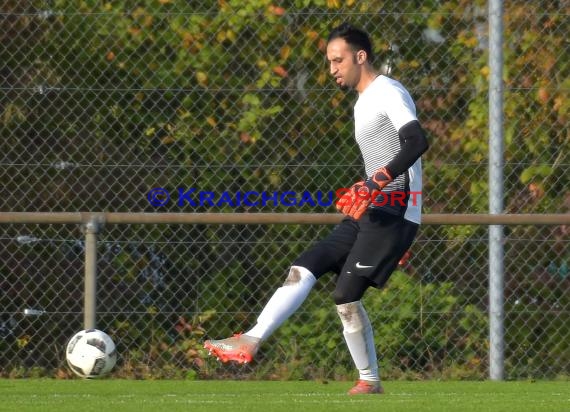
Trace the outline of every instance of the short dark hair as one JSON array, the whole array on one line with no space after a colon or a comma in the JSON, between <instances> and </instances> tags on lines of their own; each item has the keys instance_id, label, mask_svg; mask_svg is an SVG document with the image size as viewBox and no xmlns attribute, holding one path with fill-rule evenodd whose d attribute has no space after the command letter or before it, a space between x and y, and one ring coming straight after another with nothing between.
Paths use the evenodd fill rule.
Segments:
<instances>
[{"instance_id":1,"label":"short dark hair","mask_svg":"<svg viewBox=\"0 0 570 412\"><path fill-rule=\"evenodd\" d=\"M367 61L372 62L374 57L371 42L368 33L363 30L348 23L343 23L332 29L328 37L327 43L328 43L335 39L340 38L346 41L347 44L355 51L364 50L367 54Z\"/></svg>"}]
</instances>

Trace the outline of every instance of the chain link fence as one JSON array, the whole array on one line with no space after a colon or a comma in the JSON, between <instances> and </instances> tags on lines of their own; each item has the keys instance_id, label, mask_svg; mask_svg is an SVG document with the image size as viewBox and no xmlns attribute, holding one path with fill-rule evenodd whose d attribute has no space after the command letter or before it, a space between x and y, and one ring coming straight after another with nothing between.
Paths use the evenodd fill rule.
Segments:
<instances>
[{"instance_id":1,"label":"chain link fence","mask_svg":"<svg viewBox=\"0 0 570 412\"><path fill-rule=\"evenodd\" d=\"M328 30L345 19L373 33L376 67L405 84L416 101L419 117L432 143L424 161L424 213L486 213L488 209L488 34L486 2L465 0L408 2L312 0L186 1L159 0L67 1L3 0L0 4L0 210L35 212L89 211L136 212L333 212L334 190L351 184L364 174L354 141L351 109L356 95L338 90L329 77L324 51ZM121 356L115 376L208 378L212 377L352 379L353 369L331 298L333 277L321 281L302 308L263 347L255 366L221 367L207 358L200 345L206 337L219 338L250 327L266 301L284 279L291 260L331 228L315 225L117 225L102 228L98 245L98 327L113 335ZM407 263L401 267L385 290L364 297L374 329L385 378L485 378L488 374L488 251L486 226L423 226ZM570 209L568 120L570 103L569 1L511 1L505 3L505 213L568 213ZM5 376L70 376L64 365L64 342L83 325L84 236L81 227L62 225L0 225L0 375ZM505 226L506 378L551 378L570 376L569 226ZM25 316L25 308L40 310L41 315Z\"/></svg>"}]
</instances>

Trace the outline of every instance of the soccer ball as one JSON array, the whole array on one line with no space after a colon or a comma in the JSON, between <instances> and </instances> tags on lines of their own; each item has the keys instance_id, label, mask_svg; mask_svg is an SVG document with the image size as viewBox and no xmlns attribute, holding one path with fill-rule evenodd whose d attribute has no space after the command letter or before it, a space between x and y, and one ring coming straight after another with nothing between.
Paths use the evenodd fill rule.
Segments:
<instances>
[{"instance_id":1,"label":"soccer ball","mask_svg":"<svg viewBox=\"0 0 570 412\"><path fill-rule=\"evenodd\" d=\"M66 357L67 363L71 370L77 375L84 378L95 378L103 376L109 373L115 365L117 356L114 341L105 333L96 329L87 329L76 333L69 341L66 348Z\"/></svg>"}]
</instances>

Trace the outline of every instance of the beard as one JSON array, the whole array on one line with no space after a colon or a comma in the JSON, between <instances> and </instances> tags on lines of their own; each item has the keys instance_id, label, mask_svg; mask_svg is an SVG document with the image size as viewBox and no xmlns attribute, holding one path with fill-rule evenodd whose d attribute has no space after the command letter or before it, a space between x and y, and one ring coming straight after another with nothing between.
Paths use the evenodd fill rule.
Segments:
<instances>
[{"instance_id":1,"label":"beard","mask_svg":"<svg viewBox=\"0 0 570 412\"><path fill-rule=\"evenodd\" d=\"M344 82L340 84L335 82L339 89L343 91L347 91L353 88L352 87L352 86L345 82Z\"/></svg>"}]
</instances>

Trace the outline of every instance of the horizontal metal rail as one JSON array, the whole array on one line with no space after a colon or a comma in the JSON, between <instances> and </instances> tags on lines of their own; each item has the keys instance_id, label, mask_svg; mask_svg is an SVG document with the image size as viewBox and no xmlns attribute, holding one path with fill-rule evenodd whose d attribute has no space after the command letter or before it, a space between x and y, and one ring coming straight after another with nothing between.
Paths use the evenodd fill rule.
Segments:
<instances>
[{"instance_id":1,"label":"horizontal metal rail","mask_svg":"<svg viewBox=\"0 0 570 412\"><path fill-rule=\"evenodd\" d=\"M239 224L338 224L344 216L334 213L144 213L90 212L0 212L0 224L84 224L94 221L101 225L112 224ZM565 225L570 224L570 214L425 214L422 218L422 224L431 225Z\"/></svg>"}]
</instances>

